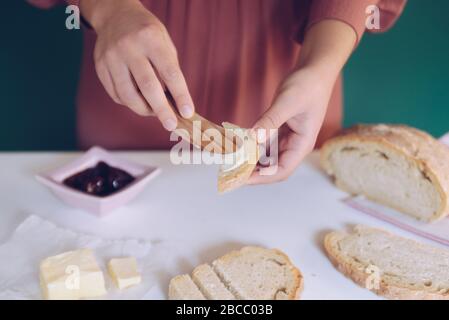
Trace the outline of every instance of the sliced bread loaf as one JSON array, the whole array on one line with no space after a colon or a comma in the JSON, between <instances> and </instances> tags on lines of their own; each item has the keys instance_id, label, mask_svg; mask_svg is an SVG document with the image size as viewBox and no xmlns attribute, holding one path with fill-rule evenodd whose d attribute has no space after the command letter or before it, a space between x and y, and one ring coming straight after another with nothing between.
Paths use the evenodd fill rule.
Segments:
<instances>
[{"instance_id":1,"label":"sliced bread loaf","mask_svg":"<svg viewBox=\"0 0 449 320\"><path fill-rule=\"evenodd\" d=\"M285 254L278 250L269 250L257 247L246 247L238 251L234 251L216 260L212 264L214 269L219 276L230 289L237 299L276 300L297 299L302 289L303 278L297 268L293 266L289 259Z\"/></svg>"},{"instance_id":2,"label":"sliced bread loaf","mask_svg":"<svg viewBox=\"0 0 449 320\"><path fill-rule=\"evenodd\" d=\"M415 241L397 236L382 230L363 226L356 226L351 233L339 232L332 232L326 235L324 242L325 249L330 259L341 272L360 285L380 295L393 299L449 299L449 251L422 244Z\"/></svg>"},{"instance_id":3,"label":"sliced bread loaf","mask_svg":"<svg viewBox=\"0 0 449 320\"><path fill-rule=\"evenodd\" d=\"M334 178L337 186L354 195L363 195L372 200L391 207L421 220L429 221L439 219L449 214L449 148L426 133L410 127L393 125L359 125L345 131L341 135L334 138L325 143L321 150L321 163L326 172Z\"/></svg>"},{"instance_id":4,"label":"sliced bread loaf","mask_svg":"<svg viewBox=\"0 0 449 320\"><path fill-rule=\"evenodd\" d=\"M171 279L169 287L169 298L172 300L203 300L207 299L204 296L195 284L189 275L179 275Z\"/></svg>"},{"instance_id":5,"label":"sliced bread loaf","mask_svg":"<svg viewBox=\"0 0 449 320\"><path fill-rule=\"evenodd\" d=\"M200 290L208 300L235 300L234 296L223 283L212 268L208 264L204 264L197 267L193 270L192 275L193 280Z\"/></svg>"},{"instance_id":6,"label":"sliced bread loaf","mask_svg":"<svg viewBox=\"0 0 449 320\"><path fill-rule=\"evenodd\" d=\"M298 269L292 264L287 256L279 250L256 247L245 247L238 251L234 251L214 261L211 266L204 264L194 269L192 276L194 281L186 287L184 283L186 278L190 279L189 275L178 276L172 279L169 286L169 299L190 299L194 300L198 298L197 290L204 297L213 300L231 300L235 299L252 300L298 299L303 287L303 278ZM190 287L192 283L196 286L196 291Z\"/></svg>"}]
</instances>

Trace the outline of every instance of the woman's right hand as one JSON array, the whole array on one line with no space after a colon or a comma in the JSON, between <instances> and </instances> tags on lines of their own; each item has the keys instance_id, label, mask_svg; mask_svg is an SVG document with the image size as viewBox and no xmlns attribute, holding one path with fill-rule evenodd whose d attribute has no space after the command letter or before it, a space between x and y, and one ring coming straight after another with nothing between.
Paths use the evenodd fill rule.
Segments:
<instances>
[{"instance_id":1,"label":"woman's right hand","mask_svg":"<svg viewBox=\"0 0 449 320\"><path fill-rule=\"evenodd\" d=\"M80 0L81 12L95 30L98 36L95 48L94 57L96 69L99 78L108 93L115 102L128 107L138 114L144 116L155 114L167 130L172 131L177 127L177 119L167 100L164 90L165 86L173 97L180 114L187 119L194 114L193 102L179 64L176 49L164 25L137 0Z\"/></svg>"}]
</instances>

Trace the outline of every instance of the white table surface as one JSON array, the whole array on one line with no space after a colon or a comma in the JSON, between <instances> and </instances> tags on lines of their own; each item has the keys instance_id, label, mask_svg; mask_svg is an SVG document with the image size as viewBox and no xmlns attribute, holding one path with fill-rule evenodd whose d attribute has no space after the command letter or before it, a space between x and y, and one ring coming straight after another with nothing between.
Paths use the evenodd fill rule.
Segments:
<instances>
[{"instance_id":1,"label":"white table surface","mask_svg":"<svg viewBox=\"0 0 449 320\"><path fill-rule=\"evenodd\" d=\"M162 167L162 173L148 185L144 192L126 206L101 219L67 206L34 179L34 174L62 165L80 154L74 153L0 153L0 243L6 241L17 226L31 213L49 220L60 226L85 233L94 234L109 238L134 237L155 240L175 240L190 248L184 254L189 262L185 263L180 258L180 269L187 274L197 264L211 261L230 250L246 245L259 245L279 248L288 254L305 277L305 288L302 299L377 299L376 295L354 284L334 269L323 252L322 240L325 233L334 229L342 229L355 224L364 224L380 227L411 238L418 238L413 235L347 207L340 200L347 194L335 188L318 167L316 154L311 155L288 181L277 184L243 188L225 195L218 195L216 191L217 166L191 165L175 166L170 164L168 152L124 152L119 154L127 159Z\"/></svg>"}]
</instances>

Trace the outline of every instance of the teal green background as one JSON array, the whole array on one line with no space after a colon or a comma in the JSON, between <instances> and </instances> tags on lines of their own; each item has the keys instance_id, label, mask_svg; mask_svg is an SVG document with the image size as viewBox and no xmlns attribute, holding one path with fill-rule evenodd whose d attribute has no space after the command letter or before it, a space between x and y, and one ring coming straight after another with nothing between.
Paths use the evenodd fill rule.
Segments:
<instances>
[{"instance_id":1,"label":"teal green background","mask_svg":"<svg viewBox=\"0 0 449 320\"><path fill-rule=\"evenodd\" d=\"M75 125L75 101L80 62L82 32L65 30L65 13L62 7L47 11L34 8L20 0L3 0L0 5L2 16L0 20L1 35L0 60L0 150L71 150L76 148ZM401 18L392 30L385 34L375 35L367 34L345 68L345 126L361 122L369 123L384 122L408 124L428 131L432 134L438 136L449 130L449 0L410 0Z\"/></svg>"}]
</instances>

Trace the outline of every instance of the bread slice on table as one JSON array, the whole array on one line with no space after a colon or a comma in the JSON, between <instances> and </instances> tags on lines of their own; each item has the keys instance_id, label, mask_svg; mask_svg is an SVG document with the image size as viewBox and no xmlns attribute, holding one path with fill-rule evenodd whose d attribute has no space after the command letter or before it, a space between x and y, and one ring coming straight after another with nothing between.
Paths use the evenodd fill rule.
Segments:
<instances>
[{"instance_id":1,"label":"bread slice on table","mask_svg":"<svg viewBox=\"0 0 449 320\"><path fill-rule=\"evenodd\" d=\"M198 288L195 284L192 279L189 275L179 275L171 279L169 287L169 298L172 300L205 300L205 297Z\"/></svg>"},{"instance_id":2,"label":"bread slice on table","mask_svg":"<svg viewBox=\"0 0 449 320\"><path fill-rule=\"evenodd\" d=\"M222 124L225 129L233 129L242 130L243 138L243 143L242 147L247 159L246 161L236 168L230 171L224 171L221 165L218 175L218 193L225 193L234 190L244 185L249 178L256 167L260 156L257 141L250 133L250 129L244 129L229 123L224 123Z\"/></svg>"},{"instance_id":3,"label":"bread slice on table","mask_svg":"<svg viewBox=\"0 0 449 320\"><path fill-rule=\"evenodd\" d=\"M303 279L301 274L298 269L294 266L286 255L280 251L275 249L270 250L257 247L245 247L238 251L234 251L216 260L212 263L213 267L217 274L228 287L237 299L276 300L292 300L298 298L303 288Z\"/></svg>"},{"instance_id":4,"label":"bread slice on table","mask_svg":"<svg viewBox=\"0 0 449 320\"><path fill-rule=\"evenodd\" d=\"M203 264L195 268L192 273L192 277L194 282L200 290L208 300L235 300L234 296L220 279L215 272L212 267L207 264Z\"/></svg>"},{"instance_id":5,"label":"bread slice on table","mask_svg":"<svg viewBox=\"0 0 449 320\"><path fill-rule=\"evenodd\" d=\"M397 236L382 230L364 226L357 226L350 232L332 232L326 235L324 241L324 247L330 259L339 270L358 284L382 296L392 299L449 299L449 251L416 242L412 240Z\"/></svg>"},{"instance_id":6,"label":"bread slice on table","mask_svg":"<svg viewBox=\"0 0 449 320\"><path fill-rule=\"evenodd\" d=\"M338 187L354 195L363 195L372 200L388 206L421 220L428 221L440 219L449 213L449 148L426 133L410 127L398 125L381 125L359 125L348 129L338 136L326 142L321 149L321 164L325 171L334 178Z\"/></svg>"},{"instance_id":7,"label":"bread slice on table","mask_svg":"<svg viewBox=\"0 0 449 320\"><path fill-rule=\"evenodd\" d=\"M211 265L205 264L199 266L193 271L192 278L197 290L193 290L189 281L189 287L182 284L188 275L177 276L170 281L169 288L169 300L198 300L198 290L205 299L214 300L273 300L298 299L303 288L303 278L299 270L294 266L286 255L279 250L256 247L245 247L238 251L233 251L214 261Z\"/></svg>"}]
</instances>

